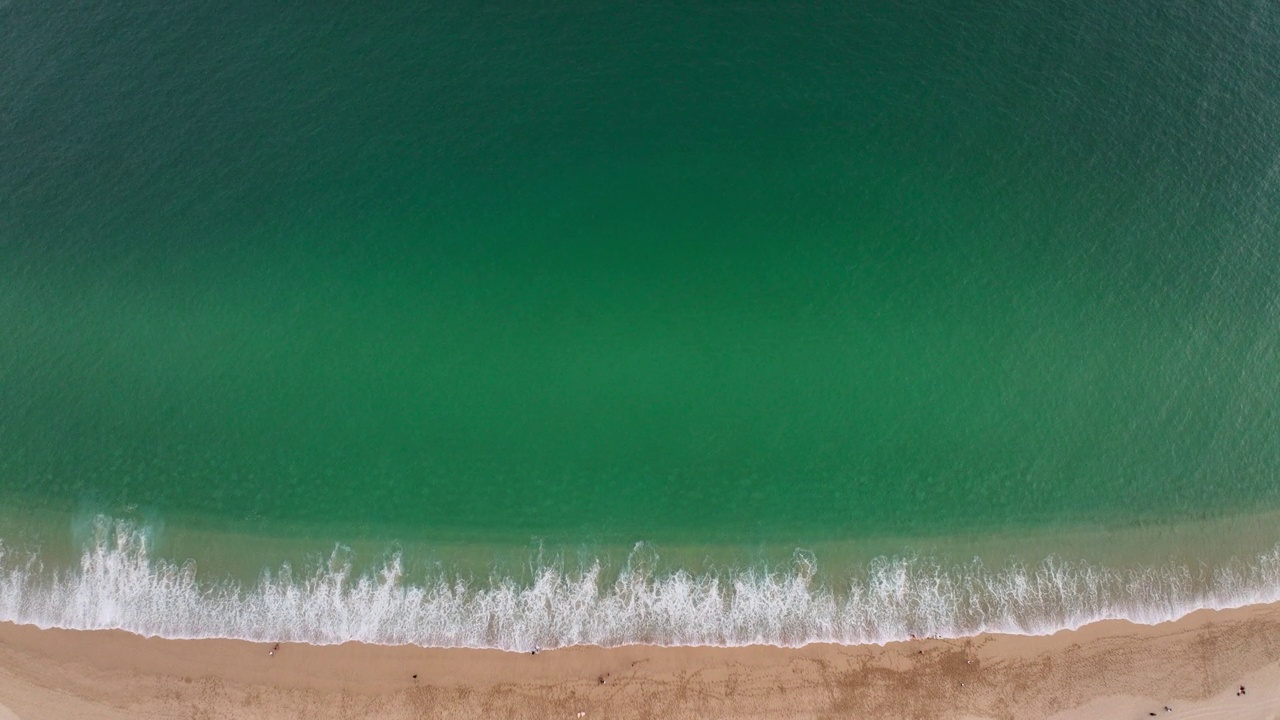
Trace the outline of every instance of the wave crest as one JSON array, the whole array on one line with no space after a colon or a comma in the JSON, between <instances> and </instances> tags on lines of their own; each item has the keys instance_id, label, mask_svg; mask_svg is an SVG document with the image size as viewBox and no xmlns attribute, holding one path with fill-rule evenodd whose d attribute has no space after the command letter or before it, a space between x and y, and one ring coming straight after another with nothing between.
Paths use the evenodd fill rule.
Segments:
<instances>
[{"instance_id":1,"label":"wave crest","mask_svg":"<svg viewBox=\"0 0 1280 720\"><path fill-rule=\"evenodd\" d=\"M152 555L146 531L128 522L100 519L77 568L48 570L37 553L20 553L0 543L0 619L24 624L75 629L116 629L165 638L220 638L336 644L351 641L443 647L496 648L515 651L583 644L610 646L629 644L738 646L756 644L795 646L811 643L878 644L920 636L962 637L987 632L1041 635L1109 618L1149 624L1171 620L1201 608L1224 608L1280 600L1280 546L1248 561L1197 570L1183 564L1125 570L1048 558L1037 564L988 568L978 561L950 567L920 557L882 557L836 588L814 581L814 559L798 554L793 567L784 570L752 569L695 575L681 570L659 575L638 552L611 583L603 579L599 562L575 573L556 563L537 567L528 582L495 575L483 583L444 575L419 583L407 581L399 554L374 572L358 573L345 553L336 550L327 562L299 573L287 565L263 573L255 584L199 578L195 563L175 563Z\"/></svg>"}]
</instances>

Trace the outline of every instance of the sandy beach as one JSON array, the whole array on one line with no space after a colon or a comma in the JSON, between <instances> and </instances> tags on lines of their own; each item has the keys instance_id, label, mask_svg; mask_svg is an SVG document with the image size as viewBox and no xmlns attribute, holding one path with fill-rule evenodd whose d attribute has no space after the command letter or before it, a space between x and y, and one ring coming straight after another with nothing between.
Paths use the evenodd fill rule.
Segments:
<instances>
[{"instance_id":1,"label":"sandy beach","mask_svg":"<svg viewBox=\"0 0 1280 720\"><path fill-rule=\"evenodd\" d=\"M1187 717L1198 718L1280 718L1280 604L1221 611L1204 611L1155 627L1113 620L1047 637L987 635L957 640L920 640L881 647L815 645L797 649L766 647L733 648L579 647L526 654L481 650L452 650L350 644L339 646L280 645L223 640L163 640L114 631L68 631L0 623L0 719L227 718L923 718L954 719Z\"/></svg>"}]
</instances>

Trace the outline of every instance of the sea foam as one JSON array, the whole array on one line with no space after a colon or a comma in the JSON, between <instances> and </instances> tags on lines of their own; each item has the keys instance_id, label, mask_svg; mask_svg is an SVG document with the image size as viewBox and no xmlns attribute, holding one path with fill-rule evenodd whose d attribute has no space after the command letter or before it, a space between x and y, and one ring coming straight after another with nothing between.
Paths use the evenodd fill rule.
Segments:
<instances>
[{"instance_id":1,"label":"sea foam","mask_svg":"<svg viewBox=\"0 0 1280 720\"><path fill-rule=\"evenodd\" d=\"M0 542L0 621L75 629L122 629L143 635L171 638L219 638L335 644L350 641L442 647L496 648L516 651L581 644L612 646L631 644L737 646L755 644L797 646L810 643L877 644L919 636L963 637L985 632L1046 634L1104 619L1125 619L1147 624L1171 620L1201 608L1223 608L1280 600L1280 546L1251 559L1209 569L1171 563L1156 567L1122 570L1049 558L1030 566L1012 564L992 569L978 561L949 567L920 557L885 557L874 561L838 586L815 581L813 561L800 555L792 567L695 574L680 570L655 574L644 561L629 562L614 579L605 580L599 562L572 573L556 562L537 567L526 581L498 575L478 582L453 576L410 582L398 554L373 572L357 572L342 551L303 573L283 565L250 583L201 578L193 563L179 564L154 556L146 532L132 523L101 519L76 568L47 568L37 552L21 552Z\"/></svg>"}]
</instances>

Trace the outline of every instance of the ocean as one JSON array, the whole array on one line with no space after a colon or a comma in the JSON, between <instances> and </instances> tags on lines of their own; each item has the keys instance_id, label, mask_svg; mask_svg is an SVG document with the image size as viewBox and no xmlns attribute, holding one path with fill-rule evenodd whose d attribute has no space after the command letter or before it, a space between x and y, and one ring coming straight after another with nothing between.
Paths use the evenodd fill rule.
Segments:
<instances>
[{"instance_id":1,"label":"ocean","mask_svg":"<svg viewBox=\"0 0 1280 720\"><path fill-rule=\"evenodd\" d=\"M1040 634L1109 617L1156 623L1198 609L1280 599L1280 6L1263 3L972 2L563 4L207 3L6 0L0 13L0 620L73 628L121 628L146 635L530 649L575 644L733 645L878 642L992 630Z\"/></svg>"}]
</instances>

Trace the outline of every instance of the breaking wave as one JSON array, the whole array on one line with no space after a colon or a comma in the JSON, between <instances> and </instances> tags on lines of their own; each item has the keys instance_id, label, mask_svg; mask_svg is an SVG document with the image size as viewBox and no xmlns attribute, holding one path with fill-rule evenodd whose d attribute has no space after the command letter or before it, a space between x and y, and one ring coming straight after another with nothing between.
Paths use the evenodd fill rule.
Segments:
<instances>
[{"instance_id":1,"label":"breaking wave","mask_svg":"<svg viewBox=\"0 0 1280 720\"><path fill-rule=\"evenodd\" d=\"M1280 600L1280 546L1254 558L1214 568L1171 563L1157 567L1122 570L1050 558L1033 565L986 566L977 561L951 567L920 557L884 557L872 562L839 586L815 580L813 560L798 555L791 567L697 574L681 571L658 573L636 557L607 581L598 562L574 573L555 563L535 568L529 580L495 575L481 582L443 575L421 582L408 580L398 554L374 572L358 572L342 551L303 573L284 566L263 573L255 583L202 579L193 563L179 564L153 556L146 532L131 523L100 519L76 569L46 569L38 552L20 552L0 542L0 621L75 629L116 629L165 638L219 638L335 644L350 641L442 647L496 648L515 651L582 644L609 646L632 644L737 646L755 644L797 646L811 643L878 644L920 636L962 637L987 632L1040 635L1109 618L1148 624L1171 620L1201 608L1224 608Z\"/></svg>"}]
</instances>

